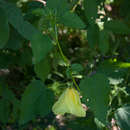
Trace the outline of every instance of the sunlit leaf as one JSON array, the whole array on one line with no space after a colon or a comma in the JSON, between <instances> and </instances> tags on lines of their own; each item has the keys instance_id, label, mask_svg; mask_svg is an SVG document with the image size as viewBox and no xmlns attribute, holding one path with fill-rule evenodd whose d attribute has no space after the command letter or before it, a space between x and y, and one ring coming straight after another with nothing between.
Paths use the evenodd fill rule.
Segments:
<instances>
[{"instance_id":1,"label":"sunlit leaf","mask_svg":"<svg viewBox=\"0 0 130 130\"><path fill-rule=\"evenodd\" d=\"M124 62L117 62L116 66L120 68L130 68L130 63Z\"/></svg>"}]
</instances>

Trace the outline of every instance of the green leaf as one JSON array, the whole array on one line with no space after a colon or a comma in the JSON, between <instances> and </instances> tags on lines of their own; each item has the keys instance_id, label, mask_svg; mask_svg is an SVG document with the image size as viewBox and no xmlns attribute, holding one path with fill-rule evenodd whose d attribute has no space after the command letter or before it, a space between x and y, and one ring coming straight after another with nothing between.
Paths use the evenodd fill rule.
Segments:
<instances>
[{"instance_id":1,"label":"green leaf","mask_svg":"<svg viewBox=\"0 0 130 130\"><path fill-rule=\"evenodd\" d=\"M84 29L85 27L85 25L78 15L74 14L76 13L66 12L65 14L60 17L59 18L59 22L63 24L68 27L80 29Z\"/></svg>"},{"instance_id":2,"label":"green leaf","mask_svg":"<svg viewBox=\"0 0 130 130\"><path fill-rule=\"evenodd\" d=\"M9 38L9 28L7 16L6 12L0 7L0 48L3 48L7 42Z\"/></svg>"},{"instance_id":3,"label":"green leaf","mask_svg":"<svg viewBox=\"0 0 130 130\"><path fill-rule=\"evenodd\" d=\"M128 62L117 62L116 65L116 67L123 68L130 68L130 63Z\"/></svg>"},{"instance_id":4,"label":"green leaf","mask_svg":"<svg viewBox=\"0 0 130 130\"><path fill-rule=\"evenodd\" d=\"M86 19L87 17L88 21L90 24L93 23L93 20L94 22L97 17L97 5L96 0L84 0L84 4Z\"/></svg>"},{"instance_id":5,"label":"green leaf","mask_svg":"<svg viewBox=\"0 0 130 130\"><path fill-rule=\"evenodd\" d=\"M72 71L80 72L83 71L83 66L80 64L76 63L71 65Z\"/></svg>"},{"instance_id":6,"label":"green leaf","mask_svg":"<svg viewBox=\"0 0 130 130\"><path fill-rule=\"evenodd\" d=\"M45 81L45 80L47 77L51 69L50 63L49 62L48 57L46 58L37 64L35 64L35 71L38 77L43 81Z\"/></svg>"},{"instance_id":7,"label":"green leaf","mask_svg":"<svg viewBox=\"0 0 130 130\"><path fill-rule=\"evenodd\" d=\"M89 46L92 48L96 47L97 44L98 46L99 36L99 28L97 24L93 24L89 26L87 32L87 38Z\"/></svg>"},{"instance_id":8,"label":"green leaf","mask_svg":"<svg viewBox=\"0 0 130 130\"><path fill-rule=\"evenodd\" d=\"M99 37L99 48L101 52L103 55L107 53L109 49L109 36L107 31L103 30L101 32L100 30Z\"/></svg>"},{"instance_id":9,"label":"green leaf","mask_svg":"<svg viewBox=\"0 0 130 130\"><path fill-rule=\"evenodd\" d=\"M20 101L19 100L15 98L14 102L13 100L13 105L12 116L15 122L16 121L19 119L19 115L20 105Z\"/></svg>"},{"instance_id":10,"label":"green leaf","mask_svg":"<svg viewBox=\"0 0 130 130\"><path fill-rule=\"evenodd\" d=\"M4 111L5 109L5 112L3 112L5 116L4 119L4 123L6 121L7 123L9 116L10 108L10 104L12 108L13 106L12 110L13 108L12 116L14 120L17 120L19 115L19 104L20 104L19 100L15 97L14 93L10 90L9 90L7 86L5 86L5 82L4 84L0 84L0 95L2 98L1 103L4 103L3 108L2 106L1 111ZM0 114L1 116L3 115L1 114ZM0 106L1 108L1 104Z\"/></svg>"},{"instance_id":11,"label":"green leaf","mask_svg":"<svg viewBox=\"0 0 130 130\"><path fill-rule=\"evenodd\" d=\"M91 108L89 109L92 109L95 115L95 117L104 123L106 123L105 120L106 122L106 117L108 108L109 92L110 91L109 84L107 77L105 75L98 73L96 73L96 74L90 77L86 77L85 79L81 80L80 87L81 92L82 92L84 100L86 97L90 100L87 102L87 106Z\"/></svg>"},{"instance_id":12,"label":"green leaf","mask_svg":"<svg viewBox=\"0 0 130 130\"><path fill-rule=\"evenodd\" d=\"M97 130L104 130L105 128L105 124L104 124L96 118L94 120L96 124L97 128Z\"/></svg>"},{"instance_id":13,"label":"green leaf","mask_svg":"<svg viewBox=\"0 0 130 130\"><path fill-rule=\"evenodd\" d=\"M130 29L127 25L122 22L118 20L114 20L106 22L104 24L105 29L106 29L115 33L120 34L130 34Z\"/></svg>"},{"instance_id":14,"label":"green leaf","mask_svg":"<svg viewBox=\"0 0 130 130\"><path fill-rule=\"evenodd\" d=\"M22 48L22 44L23 40L22 36L17 32L18 31L13 28L10 28L10 36L8 41L5 46L5 48L7 48L13 50L17 50L21 48Z\"/></svg>"},{"instance_id":15,"label":"green leaf","mask_svg":"<svg viewBox=\"0 0 130 130\"><path fill-rule=\"evenodd\" d=\"M25 23L25 22L22 15L21 10L17 8L14 4L4 3L3 3L2 7L5 9L8 16L9 23L22 35L25 39L30 40L32 35L32 33L36 32L35 31L35 28L30 24L29 23ZM25 25L28 24L27 26Z\"/></svg>"},{"instance_id":16,"label":"green leaf","mask_svg":"<svg viewBox=\"0 0 130 130\"><path fill-rule=\"evenodd\" d=\"M9 23L22 35L25 39L30 40L31 40L33 35L36 34L37 31L39 33L37 29L36 29L29 23L23 20L25 19L23 18L21 10L18 8L13 4L7 3L3 3L2 6L6 11L8 18Z\"/></svg>"},{"instance_id":17,"label":"green leaf","mask_svg":"<svg viewBox=\"0 0 130 130\"><path fill-rule=\"evenodd\" d=\"M45 89L44 89L41 96L39 98L36 103L36 107L37 105L36 109L36 113L40 116L42 117L47 115L52 109L52 106L54 102L54 93L53 95L52 91Z\"/></svg>"},{"instance_id":18,"label":"green leaf","mask_svg":"<svg viewBox=\"0 0 130 130\"><path fill-rule=\"evenodd\" d=\"M37 81L32 81L32 83L28 86L24 92L23 97L22 95L21 107L20 120L20 124L23 124L35 118L35 103L39 97L42 93L43 87L44 87L42 83L43 82Z\"/></svg>"},{"instance_id":19,"label":"green leaf","mask_svg":"<svg viewBox=\"0 0 130 130\"><path fill-rule=\"evenodd\" d=\"M34 61L35 63L39 63L42 59L44 59L49 52L52 48L53 45L52 42L48 36L40 34L35 34L32 39L31 42L32 49L34 57Z\"/></svg>"},{"instance_id":20,"label":"green leaf","mask_svg":"<svg viewBox=\"0 0 130 130\"><path fill-rule=\"evenodd\" d=\"M50 95L48 95L48 91L47 90L42 82L38 80L34 80L26 89L22 97L21 105L20 110L21 108L20 119L19 123L21 124L24 124L33 119L38 115L40 114L40 115L44 116L50 112L51 103L50 105L50 103L53 98L52 95L54 94L50 93ZM50 96L49 98L46 96ZM47 105L42 105L45 104Z\"/></svg>"},{"instance_id":21,"label":"green leaf","mask_svg":"<svg viewBox=\"0 0 130 130\"><path fill-rule=\"evenodd\" d=\"M7 123L9 119L10 105L8 101L4 99L0 99L0 121L3 123Z\"/></svg>"},{"instance_id":22,"label":"green leaf","mask_svg":"<svg viewBox=\"0 0 130 130\"><path fill-rule=\"evenodd\" d=\"M20 56L19 59L19 65L23 66L26 65L32 65L32 52L31 48L24 48L24 49L23 53L22 51ZM26 57L26 58L25 59L25 57Z\"/></svg>"},{"instance_id":23,"label":"green leaf","mask_svg":"<svg viewBox=\"0 0 130 130\"><path fill-rule=\"evenodd\" d=\"M55 10L58 15L61 15L65 13L65 12L69 10L69 5L67 1L68 0L54 0L56 1L52 0L48 0L47 3L47 7L49 7L51 9Z\"/></svg>"},{"instance_id":24,"label":"green leaf","mask_svg":"<svg viewBox=\"0 0 130 130\"><path fill-rule=\"evenodd\" d=\"M8 17L10 24L12 24L12 25L24 38L31 41L31 45L34 57L35 63L37 63L41 61L43 59L44 59L47 54L51 49L53 45L52 42L48 36L44 35L28 22L26 21L24 21L21 11L17 7L12 4L6 3L4 3L3 6L6 11L7 11Z\"/></svg>"},{"instance_id":25,"label":"green leaf","mask_svg":"<svg viewBox=\"0 0 130 130\"><path fill-rule=\"evenodd\" d=\"M130 130L130 104L128 104L118 109L117 110L115 114L115 116L117 123L121 129L122 130Z\"/></svg>"}]
</instances>

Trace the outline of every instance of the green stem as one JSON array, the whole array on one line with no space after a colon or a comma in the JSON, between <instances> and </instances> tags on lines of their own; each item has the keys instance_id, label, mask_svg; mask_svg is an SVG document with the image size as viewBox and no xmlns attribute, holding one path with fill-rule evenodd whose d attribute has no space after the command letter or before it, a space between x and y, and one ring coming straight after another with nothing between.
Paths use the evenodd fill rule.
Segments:
<instances>
[{"instance_id":1,"label":"green stem","mask_svg":"<svg viewBox=\"0 0 130 130\"><path fill-rule=\"evenodd\" d=\"M73 82L79 92L80 92L80 89L78 85L75 80L75 79L72 74L72 71L70 71L72 79Z\"/></svg>"},{"instance_id":2,"label":"green stem","mask_svg":"<svg viewBox=\"0 0 130 130\"><path fill-rule=\"evenodd\" d=\"M64 54L61 48L58 38L57 26L55 24L55 30L56 38L55 36L57 47L58 45L58 48L62 57L64 61L67 65L67 67L70 71L70 73L73 83L76 87L79 92L80 92L79 86L78 85L75 80L75 79L72 74L72 70L70 69L70 65L69 61L65 55Z\"/></svg>"}]
</instances>

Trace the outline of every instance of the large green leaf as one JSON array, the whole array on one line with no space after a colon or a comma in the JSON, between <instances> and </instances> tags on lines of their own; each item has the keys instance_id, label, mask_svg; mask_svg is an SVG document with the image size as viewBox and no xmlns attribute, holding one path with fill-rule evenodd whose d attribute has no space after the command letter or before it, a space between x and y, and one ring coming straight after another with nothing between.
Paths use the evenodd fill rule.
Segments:
<instances>
[{"instance_id":1,"label":"large green leaf","mask_svg":"<svg viewBox=\"0 0 130 130\"><path fill-rule=\"evenodd\" d=\"M5 11L0 7L0 48L3 48L5 45L9 38L9 28L7 16Z\"/></svg>"},{"instance_id":2,"label":"large green leaf","mask_svg":"<svg viewBox=\"0 0 130 130\"><path fill-rule=\"evenodd\" d=\"M22 36L13 28L10 28L10 36L8 41L5 46L5 48L7 48L13 50L17 50L21 48L22 48L22 44L23 40Z\"/></svg>"},{"instance_id":3,"label":"large green leaf","mask_svg":"<svg viewBox=\"0 0 130 130\"><path fill-rule=\"evenodd\" d=\"M38 98L36 105L37 106L36 109L36 113L40 116L42 117L47 115L52 109L52 106L54 102L54 96L52 92L52 91L44 89L41 96Z\"/></svg>"},{"instance_id":4,"label":"large green leaf","mask_svg":"<svg viewBox=\"0 0 130 130\"><path fill-rule=\"evenodd\" d=\"M99 38L99 28L97 24L93 24L89 26L87 32L87 38L89 46L92 48L96 47L97 44L98 46Z\"/></svg>"},{"instance_id":5,"label":"large green leaf","mask_svg":"<svg viewBox=\"0 0 130 130\"><path fill-rule=\"evenodd\" d=\"M8 18L9 23L22 35L25 39L30 40L31 40L33 35L37 32L38 32L37 29L36 29L29 23L23 20L25 19L23 18L21 10L18 8L13 4L6 3L2 3L2 6L6 11Z\"/></svg>"},{"instance_id":6,"label":"large green leaf","mask_svg":"<svg viewBox=\"0 0 130 130\"><path fill-rule=\"evenodd\" d=\"M29 121L30 120L35 118L35 103L39 97L42 93L43 87L44 87L42 83L39 81L32 81L32 82L26 89L22 97L21 106L20 120L20 124L23 124Z\"/></svg>"},{"instance_id":7,"label":"large green leaf","mask_svg":"<svg viewBox=\"0 0 130 130\"><path fill-rule=\"evenodd\" d=\"M106 119L106 118L108 107L109 91L110 91L109 84L107 77L104 75L99 73L95 73L97 74L90 76L92 77L87 77L81 81L80 86L81 91L83 95L83 98L85 98L85 97L89 99L88 103L87 101L87 106L91 108L89 109L92 109L94 113L96 118L97 118L104 123L105 123Z\"/></svg>"},{"instance_id":8,"label":"large green leaf","mask_svg":"<svg viewBox=\"0 0 130 130\"><path fill-rule=\"evenodd\" d=\"M73 28L76 28L81 29L85 28L85 25L78 15L74 14L76 13L66 12L65 14L60 17L59 18L59 22L65 25L66 26Z\"/></svg>"},{"instance_id":9,"label":"large green leaf","mask_svg":"<svg viewBox=\"0 0 130 130\"><path fill-rule=\"evenodd\" d=\"M48 53L52 48L53 45L51 40L50 39L47 35L37 34L35 34L32 39L31 42L32 49L34 57L34 62L37 63L38 63L45 58Z\"/></svg>"},{"instance_id":10,"label":"large green leaf","mask_svg":"<svg viewBox=\"0 0 130 130\"><path fill-rule=\"evenodd\" d=\"M55 10L58 15L62 15L63 14L67 11L69 10L69 5L67 1L68 0L48 0L47 3L47 7L49 7L51 9Z\"/></svg>"},{"instance_id":11,"label":"large green leaf","mask_svg":"<svg viewBox=\"0 0 130 130\"><path fill-rule=\"evenodd\" d=\"M97 5L96 0L84 0L84 5L86 18L88 19L89 23L93 23L94 19L95 20L97 16Z\"/></svg>"},{"instance_id":12,"label":"large green leaf","mask_svg":"<svg viewBox=\"0 0 130 130\"><path fill-rule=\"evenodd\" d=\"M126 105L118 109L117 110L115 114L115 116L117 123L121 129L122 130L130 130L130 104L129 104L127 105Z\"/></svg>"},{"instance_id":13,"label":"large green leaf","mask_svg":"<svg viewBox=\"0 0 130 130\"><path fill-rule=\"evenodd\" d=\"M106 54L108 52L109 48L109 36L107 31L103 30L101 32L100 30L99 37L99 48L102 54Z\"/></svg>"},{"instance_id":14,"label":"large green leaf","mask_svg":"<svg viewBox=\"0 0 130 130\"><path fill-rule=\"evenodd\" d=\"M6 11L7 11L8 17L10 24L12 24L12 25L24 38L31 41L31 45L35 61L35 63L37 63L41 61L47 54L51 49L53 45L52 42L48 36L44 35L28 22L26 21L24 21L22 14L20 10L21 9L18 9L15 5L7 3L4 3L3 6Z\"/></svg>"},{"instance_id":15,"label":"large green leaf","mask_svg":"<svg viewBox=\"0 0 130 130\"><path fill-rule=\"evenodd\" d=\"M20 116L20 120L19 123L22 124L26 123L31 120L35 118L36 116L40 114L42 116L43 116L49 113L51 109L49 109L51 106L50 102L51 102L53 98L52 95L53 95L51 92L49 96L48 94L48 90L47 90L42 82L38 80L34 80L26 89L22 97L21 106L20 110L21 110ZM50 96L49 98L47 97ZM46 105L43 105L44 104Z\"/></svg>"},{"instance_id":16,"label":"large green leaf","mask_svg":"<svg viewBox=\"0 0 130 130\"><path fill-rule=\"evenodd\" d=\"M31 38L32 32L33 34L35 30L36 29L32 27L30 30L30 25L31 27L30 23L28 28L25 24L22 14L20 10L20 9L17 8L14 4L4 3L3 2L2 6L6 11L6 12L8 16L9 23L12 24L12 25L25 39L30 40ZM24 27L26 26L26 28Z\"/></svg>"},{"instance_id":17,"label":"large green leaf","mask_svg":"<svg viewBox=\"0 0 130 130\"><path fill-rule=\"evenodd\" d=\"M122 22L118 20L114 20L106 22L105 23L104 25L105 29L109 29L108 30L118 34L130 34L130 29L127 25Z\"/></svg>"},{"instance_id":18,"label":"large green leaf","mask_svg":"<svg viewBox=\"0 0 130 130\"><path fill-rule=\"evenodd\" d=\"M35 64L35 71L38 77L43 81L46 79L50 71L51 67L49 62L48 57L46 58L37 64Z\"/></svg>"}]
</instances>

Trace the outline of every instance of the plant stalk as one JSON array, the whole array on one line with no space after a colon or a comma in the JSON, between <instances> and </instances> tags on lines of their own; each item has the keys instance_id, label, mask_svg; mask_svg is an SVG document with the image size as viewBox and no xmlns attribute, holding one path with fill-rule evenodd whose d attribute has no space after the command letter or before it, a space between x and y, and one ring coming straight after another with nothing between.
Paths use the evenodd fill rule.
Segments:
<instances>
[{"instance_id":1,"label":"plant stalk","mask_svg":"<svg viewBox=\"0 0 130 130\"><path fill-rule=\"evenodd\" d=\"M55 30L56 38L55 36L57 47L58 45L58 48L62 57L64 61L67 65L67 67L70 71L70 73L73 83L79 92L80 92L79 86L78 85L75 80L75 79L72 74L72 70L71 69L70 70L71 66L68 59L67 58L64 54L61 48L58 38L57 26L55 24Z\"/></svg>"}]
</instances>

